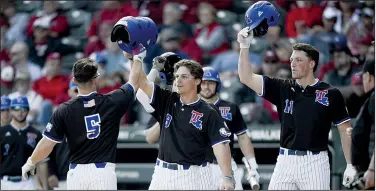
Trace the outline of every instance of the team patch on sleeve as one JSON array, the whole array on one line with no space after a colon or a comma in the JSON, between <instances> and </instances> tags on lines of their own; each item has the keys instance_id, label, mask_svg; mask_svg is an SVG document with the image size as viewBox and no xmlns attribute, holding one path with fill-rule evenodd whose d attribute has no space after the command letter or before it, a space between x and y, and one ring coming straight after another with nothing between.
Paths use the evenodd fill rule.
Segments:
<instances>
[{"instance_id":1,"label":"team patch on sleeve","mask_svg":"<svg viewBox=\"0 0 376 191\"><path fill-rule=\"evenodd\" d=\"M224 137L230 137L231 135L231 133L226 123L227 122L223 122L225 127L220 128L220 130L219 131L221 136Z\"/></svg>"},{"instance_id":2,"label":"team patch on sleeve","mask_svg":"<svg viewBox=\"0 0 376 191\"><path fill-rule=\"evenodd\" d=\"M223 118L230 121L232 120L232 113L230 111L230 107L219 107L220 112L222 117Z\"/></svg>"},{"instance_id":3,"label":"team patch on sleeve","mask_svg":"<svg viewBox=\"0 0 376 191\"><path fill-rule=\"evenodd\" d=\"M194 110L192 110L191 114L192 112L191 118L189 123L190 123L195 127L200 130L202 130L202 123L201 118L205 115L202 113L200 113Z\"/></svg>"}]
</instances>

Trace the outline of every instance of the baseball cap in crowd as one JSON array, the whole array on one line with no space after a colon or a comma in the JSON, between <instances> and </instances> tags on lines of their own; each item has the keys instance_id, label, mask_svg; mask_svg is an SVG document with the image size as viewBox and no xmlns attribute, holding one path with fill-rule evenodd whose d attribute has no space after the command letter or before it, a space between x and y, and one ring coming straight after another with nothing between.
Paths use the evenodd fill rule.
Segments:
<instances>
[{"instance_id":1,"label":"baseball cap in crowd","mask_svg":"<svg viewBox=\"0 0 376 191\"><path fill-rule=\"evenodd\" d=\"M0 109L1 111L6 110L10 108L11 100L9 97L5 96L1 96L1 107Z\"/></svg>"},{"instance_id":2,"label":"baseball cap in crowd","mask_svg":"<svg viewBox=\"0 0 376 191\"><path fill-rule=\"evenodd\" d=\"M25 109L29 109L29 104L28 100L26 96L19 96L19 97L12 99L11 102L10 108L13 109L18 109L22 108Z\"/></svg>"},{"instance_id":3,"label":"baseball cap in crowd","mask_svg":"<svg viewBox=\"0 0 376 191\"><path fill-rule=\"evenodd\" d=\"M372 18L374 17L374 10L368 7L364 7L361 11L361 16Z\"/></svg>"},{"instance_id":4,"label":"baseball cap in crowd","mask_svg":"<svg viewBox=\"0 0 376 191\"><path fill-rule=\"evenodd\" d=\"M275 52L271 50L267 50L264 54L263 60L265 61L263 62L270 63L276 63L280 60L279 59Z\"/></svg>"},{"instance_id":5,"label":"baseball cap in crowd","mask_svg":"<svg viewBox=\"0 0 376 191\"><path fill-rule=\"evenodd\" d=\"M337 9L333 7L327 7L323 12L323 18L326 19L334 19L338 18L339 14L340 16L340 11Z\"/></svg>"},{"instance_id":6,"label":"baseball cap in crowd","mask_svg":"<svg viewBox=\"0 0 376 191\"><path fill-rule=\"evenodd\" d=\"M370 75L375 76L375 60L366 60L363 66L363 71L361 72L366 73L368 72Z\"/></svg>"},{"instance_id":7,"label":"baseball cap in crowd","mask_svg":"<svg viewBox=\"0 0 376 191\"><path fill-rule=\"evenodd\" d=\"M39 27L45 29L49 29L50 27L50 21L49 19L44 17L39 17L41 18L36 19L33 24L33 27L36 27L34 28Z\"/></svg>"},{"instance_id":8,"label":"baseball cap in crowd","mask_svg":"<svg viewBox=\"0 0 376 191\"><path fill-rule=\"evenodd\" d=\"M46 60L53 59L59 59L60 61L61 57L60 53L56 52L53 52L51 53L47 56Z\"/></svg>"},{"instance_id":9,"label":"baseball cap in crowd","mask_svg":"<svg viewBox=\"0 0 376 191\"><path fill-rule=\"evenodd\" d=\"M78 89L78 87L76 83L75 84L73 80L71 80L69 85L69 89Z\"/></svg>"},{"instance_id":10,"label":"baseball cap in crowd","mask_svg":"<svg viewBox=\"0 0 376 191\"><path fill-rule=\"evenodd\" d=\"M98 63L106 65L107 64L107 60L104 54L105 53L99 52L95 52L93 53L88 57Z\"/></svg>"}]
</instances>

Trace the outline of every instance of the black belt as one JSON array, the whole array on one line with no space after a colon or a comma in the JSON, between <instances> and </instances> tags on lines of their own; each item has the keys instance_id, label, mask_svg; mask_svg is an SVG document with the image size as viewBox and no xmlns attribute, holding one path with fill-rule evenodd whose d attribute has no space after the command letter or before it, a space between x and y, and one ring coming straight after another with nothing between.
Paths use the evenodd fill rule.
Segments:
<instances>
[{"instance_id":1,"label":"black belt","mask_svg":"<svg viewBox=\"0 0 376 191\"><path fill-rule=\"evenodd\" d=\"M290 149L286 149L280 148L280 152L278 152L282 155L284 155L286 150L288 153L286 154L291 155L302 156L308 155L308 153L312 153L312 155L316 155L320 153L320 151L314 152L308 151L294 150Z\"/></svg>"},{"instance_id":2,"label":"black belt","mask_svg":"<svg viewBox=\"0 0 376 191\"><path fill-rule=\"evenodd\" d=\"M106 167L106 163L105 162L103 163L94 163L97 169L98 168L105 168ZM71 162L69 168L71 169L75 169L76 168L78 164L72 163Z\"/></svg>"},{"instance_id":3,"label":"black belt","mask_svg":"<svg viewBox=\"0 0 376 191\"><path fill-rule=\"evenodd\" d=\"M4 176L0 178L2 179L2 180L14 182L21 182L22 180L22 176Z\"/></svg>"},{"instance_id":4,"label":"black belt","mask_svg":"<svg viewBox=\"0 0 376 191\"><path fill-rule=\"evenodd\" d=\"M181 165L174 163L169 163L162 161L158 159L157 158L156 165L161 167L164 168L165 168L173 170L179 170L179 166L183 167L180 169L184 170L188 170L189 169L191 165ZM207 161L203 162L200 166L204 167L207 166L208 163L206 162Z\"/></svg>"}]
</instances>

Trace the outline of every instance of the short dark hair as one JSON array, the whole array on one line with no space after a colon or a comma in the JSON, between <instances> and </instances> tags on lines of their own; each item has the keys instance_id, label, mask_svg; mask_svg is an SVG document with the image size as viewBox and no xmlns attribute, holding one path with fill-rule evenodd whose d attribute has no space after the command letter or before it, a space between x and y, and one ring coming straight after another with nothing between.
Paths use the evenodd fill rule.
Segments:
<instances>
[{"instance_id":1,"label":"short dark hair","mask_svg":"<svg viewBox=\"0 0 376 191\"><path fill-rule=\"evenodd\" d=\"M319 51L313 46L309 44L303 43L298 43L294 45L293 46L293 50L302 51L304 51L309 59L315 61L315 65L313 69L313 71L314 73L317 69L319 61Z\"/></svg>"},{"instance_id":2,"label":"short dark hair","mask_svg":"<svg viewBox=\"0 0 376 191\"><path fill-rule=\"evenodd\" d=\"M82 58L75 62L72 69L75 80L79 83L86 83L98 76L98 64L93 60L89 58Z\"/></svg>"},{"instance_id":3,"label":"short dark hair","mask_svg":"<svg viewBox=\"0 0 376 191\"><path fill-rule=\"evenodd\" d=\"M195 79L199 79L201 80L200 84L197 85L197 93L200 93L201 89L201 84L203 76L204 73L201 64L193 60L191 60L183 59L176 63L175 62L174 68L174 72L176 72L179 68L184 66L185 67L189 70L191 74Z\"/></svg>"}]
</instances>

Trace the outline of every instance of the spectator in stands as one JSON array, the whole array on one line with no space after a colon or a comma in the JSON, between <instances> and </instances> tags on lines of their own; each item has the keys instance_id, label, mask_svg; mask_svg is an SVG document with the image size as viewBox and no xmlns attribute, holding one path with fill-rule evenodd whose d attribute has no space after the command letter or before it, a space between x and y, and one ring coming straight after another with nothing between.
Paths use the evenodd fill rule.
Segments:
<instances>
[{"instance_id":1,"label":"spectator in stands","mask_svg":"<svg viewBox=\"0 0 376 191\"><path fill-rule=\"evenodd\" d=\"M368 97L355 120L355 124L352 131L352 164L357 167L359 172L363 172L367 171L371 158L374 152L375 146L375 136L374 138L375 130L375 113L374 109L375 105L375 90L374 92L375 84L375 60L369 60L364 64L362 73L364 90Z\"/></svg>"},{"instance_id":2,"label":"spectator in stands","mask_svg":"<svg viewBox=\"0 0 376 191\"><path fill-rule=\"evenodd\" d=\"M360 72L358 68L352 64L352 59L351 61L352 56L350 51L347 46L338 46L334 48L333 59L335 69L327 73L324 77L324 81L336 87L340 90L346 100L349 97L353 91L351 85L351 77L353 73L355 73Z\"/></svg>"},{"instance_id":3,"label":"spectator in stands","mask_svg":"<svg viewBox=\"0 0 376 191\"><path fill-rule=\"evenodd\" d=\"M349 29L346 34L347 34L348 42L349 47L353 55L359 55L360 53L360 43L367 45L371 45L371 42L374 37L375 28L373 20L374 20L374 10L370 8L366 7L361 10L360 18L358 22L352 22L349 27ZM364 58L362 61L364 62Z\"/></svg>"},{"instance_id":4,"label":"spectator in stands","mask_svg":"<svg viewBox=\"0 0 376 191\"><path fill-rule=\"evenodd\" d=\"M7 31L5 32L5 36L6 44L10 46L14 43L18 41L22 41L26 40L25 34L25 30L27 25L28 18L29 20L28 14L24 13L16 12L15 2L4 2L2 14L3 13L7 19L9 23L9 27Z\"/></svg>"},{"instance_id":5,"label":"spectator in stands","mask_svg":"<svg viewBox=\"0 0 376 191\"><path fill-rule=\"evenodd\" d=\"M11 99L9 97L5 96L1 96L0 106L1 104L0 111L0 127L6 126L6 125L10 124L11 120L12 120L12 116L10 114L10 109Z\"/></svg>"},{"instance_id":6,"label":"spectator in stands","mask_svg":"<svg viewBox=\"0 0 376 191\"><path fill-rule=\"evenodd\" d=\"M10 65L7 65L1 69L1 80L0 91L1 95L7 95L12 92L13 88L13 83L14 79L15 71L14 67Z\"/></svg>"},{"instance_id":7,"label":"spectator in stands","mask_svg":"<svg viewBox=\"0 0 376 191\"><path fill-rule=\"evenodd\" d=\"M240 47L238 42L237 42L235 38L231 43L232 47L232 49L228 51L221 53L214 58L210 65L214 68L220 73L222 81L223 80L238 74L238 63ZM253 52L250 52L250 59L252 66L252 67L257 74L261 71L262 60L262 56Z\"/></svg>"},{"instance_id":8,"label":"spectator in stands","mask_svg":"<svg viewBox=\"0 0 376 191\"><path fill-rule=\"evenodd\" d=\"M61 100L58 96L62 94L66 94L69 87L69 81L70 81L68 77L62 74L61 63L61 56L58 52L54 52L49 54L46 60L45 68L46 72L45 76L42 77L33 83L32 89L43 97L44 100L41 106L41 110L37 120L40 125L46 125L48 122L54 108L63 102Z\"/></svg>"},{"instance_id":9,"label":"spectator in stands","mask_svg":"<svg viewBox=\"0 0 376 191\"><path fill-rule=\"evenodd\" d=\"M370 35L368 35L358 40L357 47L358 45L358 55L356 55L357 59L358 59L358 63L363 64L365 62L366 58L370 51L373 53L373 57L374 55L374 47L373 45L373 50L371 49L370 48L374 39L375 38Z\"/></svg>"},{"instance_id":10,"label":"spectator in stands","mask_svg":"<svg viewBox=\"0 0 376 191\"><path fill-rule=\"evenodd\" d=\"M53 52L57 52L63 55L70 53L76 52L76 48L62 43L60 39L53 38L48 35L50 26L49 21L42 17L34 21L33 26L34 27L33 36L28 38L27 42L29 49L29 57L30 61L42 67L44 66L45 60L48 55Z\"/></svg>"},{"instance_id":11,"label":"spectator in stands","mask_svg":"<svg viewBox=\"0 0 376 191\"><path fill-rule=\"evenodd\" d=\"M181 50L180 48L181 42L181 33L173 28L164 28L159 34L159 43L155 45L152 49L148 50L147 56L144 58L145 70L146 72L150 71L150 70L152 66L152 61L156 56L160 56L162 54L166 52L173 52L177 54L183 58L184 59L188 59L189 55Z\"/></svg>"},{"instance_id":12,"label":"spectator in stands","mask_svg":"<svg viewBox=\"0 0 376 191\"><path fill-rule=\"evenodd\" d=\"M105 21L99 25L98 35L98 39L90 42L87 45L84 52L84 55L87 57L93 53L94 52L98 52L103 50L106 48L105 45L110 37L111 32L112 28L115 23L112 21Z\"/></svg>"},{"instance_id":13,"label":"spectator in stands","mask_svg":"<svg viewBox=\"0 0 376 191\"><path fill-rule=\"evenodd\" d=\"M106 48L102 51L99 53L102 54L106 61L107 61L104 68L104 73L109 74L110 74L116 71L123 71L123 72L127 71L125 65L129 60L123 55L123 51L119 48L116 42L111 42L110 38L108 38L105 45Z\"/></svg>"},{"instance_id":14,"label":"spectator in stands","mask_svg":"<svg viewBox=\"0 0 376 191\"><path fill-rule=\"evenodd\" d=\"M200 3L197 11L199 20L200 21L197 26L194 37L195 41L200 48L203 52L204 58L218 55L218 54L226 51L230 48L227 42L226 34L224 28L220 24L216 22L216 15L217 11L214 6L208 3Z\"/></svg>"},{"instance_id":15,"label":"spectator in stands","mask_svg":"<svg viewBox=\"0 0 376 191\"><path fill-rule=\"evenodd\" d=\"M375 60L375 47L374 42L373 40L370 47L369 45L368 51L366 56L366 60Z\"/></svg>"},{"instance_id":16,"label":"spectator in stands","mask_svg":"<svg viewBox=\"0 0 376 191\"><path fill-rule=\"evenodd\" d=\"M180 33L185 34L190 38L193 37L193 32L191 27L192 26L182 21L183 12L185 12L182 9L181 4L173 2L169 2L163 6L163 24L161 27L161 29L168 27L178 26L176 27L180 29L181 29Z\"/></svg>"},{"instance_id":17,"label":"spectator in stands","mask_svg":"<svg viewBox=\"0 0 376 191\"><path fill-rule=\"evenodd\" d=\"M37 93L33 90L31 88L32 83L30 73L27 69L23 68L16 72L14 85L15 87L15 92L9 94L9 98L12 99L16 98L20 96L26 96L29 102L30 108L28 115L26 119L29 123L34 123L40 111L40 108L42 104L43 100L42 96Z\"/></svg>"},{"instance_id":18,"label":"spectator in stands","mask_svg":"<svg viewBox=\"0 0 376 191\"><path fill-rule=\"evenodd\" d=\"M31 81L33 82L41 77L41 67L38 65L28 60L29 50L27 45L25 42L19 41L19 42L14 43L10 50L11 60L11 64L15 67L16 71L24 68L26 71L30 72L31 76Z\"/></svg>"},{"instance_id":19,"label":"spectator in stands","mask_svg":"<svg viewBox=\"0 0 376 191\"><path fill-rule=\"evenodd\" d=\"M291 45L292 47L292 45L288 38L282 38L275 44L272 50L274 50L277 55L279 60L281 64L285 64L290 65L290 57L292 53Z\"/></svg>"},{"instance_id":20,"label":"spectator in stands","mask_svg":"<svg viewBox=\"0 0 376 191\"><path fill-rule=\"evenodd\" d=\"M42 18L46 20L50 26L49 29L48 34L52 37L59 38L70 35L69 34L69 25L66 17L58 12L58 1L44 1L43 4L43 10L37 12L35 16L31 17L28 24L26 32L29 37L33 36L34 32L34 22L38 19Z\"/></svg>"},{"instance_id":21,"label":"spectator in stands","mask_svg":"<svg viewBox=\"0 0 376 191\"><path fill-rule=\"evenodd\" d=\"M330 61L331 57L331 52L330 52L332 43L334 38L339 35L334 29L334 26L339 15L340 15L340 11L332 7L325 9L322 16L322 21L323 25L316 25L311 29L308 32L308 33L300 37L299 40L315 46L319 51L320 52L319 65L321 65Z\"/></svg>"},{"instance_id":22,"label":"spectator in stands","mask_svg":"<svg viewBox=\"0 0 376 191\"><path fill-rule=\"evenodd\" d=\"M292 76L291 67L288 65L280 65L278 69L276 74L276 78L284 79L288 79L292 78Z\"/></svg>"},{"instance_id":23,"label":"spectator in stands","mask_svg":"<svg viewBox=\"0 0 376 191\"><path fill-rule=\"evenodd\" d=\"M362 74L363 73L360 72L352 74L351 81L351 86L353 91L350 95L349 98L346 99L346 106L348 110L350 119L351 118L355 118L358 114L361 108L361 107L364 103L369 97L364 91L364 89L362 81Z\"/></svg>"},{"instance_id":24,"label":"spectator in stands","mask_svg":"<svg viewBox=\"0 0 376 191\"><path fill-rule=\"evenodd\" d=\"M103 7L93 18L89 28L88 33L89 42L91 42L99 40L98 36L97 36L100 24L106 22L104 21L116 22L121 18L125 16L138 16L139 13L137 8L132 6L128 6L133 2L124 3L126 4L122 4L117 0L113 1L109 0L111 1L102 1L102 7Z\"/></svg>"},{"instance_id":25,"label":"spectator in stands","mask_svg":"<svg viewBox=\"0 0 376 191\"><path fill-rule=\"evenodd\" d=\"M264 53L264 54L262 66L262 74L271 77L275 77L278 69L280 65L278 58L275 52L270 50L269 50Z\"/></svg>"},{"instance_id":26,"label":"spectator in stands","mask_svg":"<svg viewBox=\"0 0 376 191\"><path fill-rule=\"evenodd\" d=\"M287 36L293 38L297 37L306 33L308 29L312 28L316 25L320 24L323 11L323 7L315 5L313 1L296 1L297 7L289 11L288 12L286 18L286 32Z\"/></svg>"},{"instance_id":27,"label":"spectator in stands","mask_svg":"<svg viewBox=\"0 0 376 191\"><path fill-rule=\"evenodd\" d=\"M6 39L5 35L7 30L8 30L9 26L9 24L5 16L3 16L0 12L0 69L1 69L7 65L10 59L9 58L9 54L8 50L9 46L8 47L6 43Z\"/></svg>"}]
</instances>

